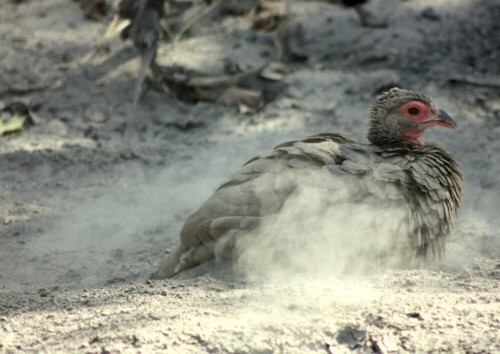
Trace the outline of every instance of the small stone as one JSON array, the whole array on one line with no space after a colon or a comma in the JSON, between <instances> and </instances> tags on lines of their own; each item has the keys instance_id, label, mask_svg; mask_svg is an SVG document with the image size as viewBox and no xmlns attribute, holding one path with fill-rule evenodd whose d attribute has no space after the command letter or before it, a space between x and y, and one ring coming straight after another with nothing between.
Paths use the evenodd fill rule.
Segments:
<instances>
[{"instance_id":1,"label":"small stone","mask_svg":"<svg viewBox=\"0 0 500 354\"><path fill-rule=\"evenodd\" d=\"M202 122L198 122L194 121L190 118L185 116L180 118L174 123L175 127L181 131L187 131L196 128L200 127L204 127L206 125Z\"/></svg>"},{"instance_id":2,"label":"small stone","mask_svg":"<svg viewBox=\"0 0 500 354\"><path fill-rule=\"evenodd\" d=\"M383 353L390 353L398 351L399 348L398 348L397 344L393 341L391 337L386 334L384 334L381 341L376 342L376 347L378 348L378 352Z\"/></svg>"},{"instance_id":3,"label":"small stone","mask_svg":"<svg viewBox=\"0 0 500 354\"><path fill-rule=\"evenodd\" d=\"M45 130L48 133L61 136L65 135L68 133L68 129L67 125L60 120L56 119L52 120L46 125Z\"/></svg>"},{"instance_id":4,"label":"small stone","mask_svg":"<svg viewBox=\"0 0 500 354\"><path fill-rule=\"evenodd\" d=\"M426 7L421 13L421 17L428 20L433 21L438 21L441 19L440 15L436 13L434 9L431 7Z\"/></svg>"},{"instance_id":5,"label":"small stone","mask_svg":"<svg viewBox=\"0 0 500 354\"><path fill-rule=\"evenodd\" d=\"M457 274L456 278L458 279L462 279L462 280L466 279L470 279L471 277L471 272L469 270L465 269L464 269L459 273Z\"/></svg>"},{"instance_id":6,"label":"small stone","mask_svg":"<svg viewBox=\"0 0 500 354\"><path fill-rule=\"evenodd\" d=\"M99 140L99 135L98 131L91 126L90 126L86 128L83 133L84 137L97 141Z\"/></svg>"},{"instance_id":7,"label":"small stone","mask_svg":"<svg viewBox=\"0 0 500 354\"><path fill-rule=\"evenodd\" d=\"M416 285L416 282L412 280L408 279L405 279L403 282L403 286L408 287Z\"/></svg>"},{"instance_id":8,"label":"small stone","mask_svg":"<svg viewBox=\"0 0 500 354\"><path fill-rule=\"evenodd\" d=\"M360 342L364 341L367 335L366 331L350 326L346 326L338 331L336 335L336 340L339 344L343 344L347 345L352 348L356 347L356 346L360 345Z\"/></svg>"},{"instance_id":9,"label":"small stone","mask_svg":"<svg viewBox=\"0 0 500 354\"><path fill-rule=\"evenodd\" d=\"M46 297L51 293L45 288L41 288L38 290L38 294L42 297Z\"/></svg>"},{"instance_id":10,"label":"small stone","mask_svg":"<svg viewBox=\"0 0 500 354\"><path fill-rule=\"evenodd\" d=\"M93 123L102 123L108 120L108 117L103 113L99 111L88 109L84 114L85 119Z\"/></svg>"},{"instance_id":11,"label":"small stone","mask_svg":"<svg viewBox=\"0 0 500 354\"><path fill-rule=\"evenodd\" d=\"M407 313L406 315L411 318L414 318L419 320L423 320L423 318L419 312L409 312L411 313Z\"/></svg>"}]
</instances>

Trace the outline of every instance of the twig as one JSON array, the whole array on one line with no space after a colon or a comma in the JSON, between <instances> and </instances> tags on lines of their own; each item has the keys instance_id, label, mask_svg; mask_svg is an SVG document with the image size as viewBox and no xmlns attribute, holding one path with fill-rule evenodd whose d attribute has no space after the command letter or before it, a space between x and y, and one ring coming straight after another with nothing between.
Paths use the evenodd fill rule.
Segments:
<instances>
[{"instance_id":1,"label":"twig","mask_svg":"<svg viewBox=\"0 0 500 354\"><path fill-rule=\"evenodd\" d=\"M212 88L216 86L226 86L233 85L246 80L259 74L263 70L265 65L250 72L242 73L230 76L225 75L209 76L194 76L197 74L191 73L182 73L168 70L171 68L152 65L151 67L155 80L160 81L166 77L176 83L201 88Z\"/></svg>"},{"instance_id":2,"label":"twig","mask_svg":"<svg viewBox=\"0 0 500 354\"><path fill-rule=\"evenodd\" d=\"M456 84L458 83L471 85L476 86L489 87L500 88L500 80L494 80L492 81L484 79L467 76L463 76L465 77L459 77L451 78L447 81L452 84Z\"/></svg>"},{"instance_id":3,"label":"twig","mask_svg":"<svg viewBox=\"0 0 500 354\"><path fill-rule=\"evenodd\" d=\"M98 41L97 45L93 48L81 59L81 63L85 63L91 59L104 48L109 40L126 27L130 24L130 20L121 20L116 14L112 20L110 24L107 28L102 38Z\"/></svg>"},{"instance_id":4,"label":"twig","mask_svg":"<svg viewBox=\"0 0 500 354\"><path fill-rule=\"evenodd\" d=\"M171 42L173 42L175 37L175 33L174 32L170 26L167 20L166 22L165 20L164 24L160 24L160 25L165 32L168 36Z\"/></svg>"},{"instance_id":5,"label":"twig","mask_svg":"<svg viewBox=\"0 0 500 354\"><path fill-rule=\"evenodd\" d=\"M193 16L186 21L180 29L175 35L172 42L174 42L178 41L183 34L188 30L197 22L202 18L209 14L211 12L222 3L222 0L219 0L208 7L202 11L200 13Z\"/></svg>"}]
</instances>

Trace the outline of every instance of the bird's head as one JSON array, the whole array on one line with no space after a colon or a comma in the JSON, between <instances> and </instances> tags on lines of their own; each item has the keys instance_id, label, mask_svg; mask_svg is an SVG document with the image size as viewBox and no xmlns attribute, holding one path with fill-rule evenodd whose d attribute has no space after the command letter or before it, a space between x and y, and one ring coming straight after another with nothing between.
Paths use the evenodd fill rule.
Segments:
<instances>
[{"instance_id":1,"label":"bird's head","mask_svg":"<svg viewBox=\"0 0 500 354\"><path fill-rule=\"evenodd\" d=\"M405 144L409 143L413 145L425 145L419 139L424 133L427 128L435 126L443 126L449 128L456 128L456 123L450 114L433 104L430 98L424 95L411 91L398 88L393 88L379 96L377 102L372 106L370 117L370 128L368 134L368 138L371 143L379 146L396 145L401 143Z\"/></svg>"}]
</instances>

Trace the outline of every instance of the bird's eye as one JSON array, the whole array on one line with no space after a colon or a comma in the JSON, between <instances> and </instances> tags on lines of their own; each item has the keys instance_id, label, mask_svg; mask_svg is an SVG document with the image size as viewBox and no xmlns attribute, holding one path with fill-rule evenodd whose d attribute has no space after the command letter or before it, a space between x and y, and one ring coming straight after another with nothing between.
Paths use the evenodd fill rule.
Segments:
<instances>
[{"instance_id":1,"label":"bird's eye","mask_svg":"<svg viewBox=\"0 0 500 354\"><path fill-rule=\"evenodd\" d=\"M420 112L419 108L413 106L408 109L408 113L411 115L418 115Z\"/></svg>"}]
</instances>

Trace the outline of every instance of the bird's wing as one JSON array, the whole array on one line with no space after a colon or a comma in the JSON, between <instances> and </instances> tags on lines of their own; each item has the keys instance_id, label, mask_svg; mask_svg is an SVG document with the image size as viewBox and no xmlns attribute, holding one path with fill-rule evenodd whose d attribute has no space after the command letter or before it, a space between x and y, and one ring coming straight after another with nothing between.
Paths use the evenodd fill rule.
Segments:
<instances>
[{"instance_id":1,"label":"bird's wing","mask_svg":"<svg viewBox=\"0 0 500 354\"><path fill-rule=\"evenodd\" d=\"M277 213L296 186L296 182L292 176L292 171L299 170L306 174L319 169L328 163L333 163L336 158L340 158L340 145L347 142L355 142L353 138L343 134L328 133L312 136L302 140L292 141L279 145L269 154L253 158L245 164L235 173L230 176L221 184L213 195L193 214L187 220L181 232L181 242L187 246L203 242L208 244L224 235L219 225L232 225L238 230L247 230L258 225L261 217L271 214ZM231 218L231 224L227 223L227 217ZM222 230L233 230L225 226Z\"/></svg>"}]
</instances>

